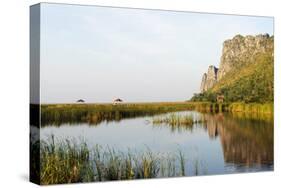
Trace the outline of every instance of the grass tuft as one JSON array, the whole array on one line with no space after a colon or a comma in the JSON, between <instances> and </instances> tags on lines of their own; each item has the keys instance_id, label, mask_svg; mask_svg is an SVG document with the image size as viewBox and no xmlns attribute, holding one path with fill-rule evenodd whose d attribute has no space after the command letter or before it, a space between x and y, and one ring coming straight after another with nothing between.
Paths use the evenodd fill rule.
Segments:
<instances>
[{"instance_id":1,"label":"grass tuft","mask_svg":"<svg viewBox=\"0 0 281 188\"><path fill-rule=\"evenodd\" d=\"M72 183L83 182L107 181L110 180L125 180L138 179L162 177L181 176L185 176L185 169L186 161L183 154L179 149L179 157L175 157L174 155L162 155L158 153L153 153L149 148L139 153L129 151L125 152L117 151L108 147L103 149L100 145L96 145L90 150L86 143L78 143L74 140L55 141L54 135L47 141L41 141L40 146L40 182L45 185L52 184Z\"/></svg>"}]
</instances>

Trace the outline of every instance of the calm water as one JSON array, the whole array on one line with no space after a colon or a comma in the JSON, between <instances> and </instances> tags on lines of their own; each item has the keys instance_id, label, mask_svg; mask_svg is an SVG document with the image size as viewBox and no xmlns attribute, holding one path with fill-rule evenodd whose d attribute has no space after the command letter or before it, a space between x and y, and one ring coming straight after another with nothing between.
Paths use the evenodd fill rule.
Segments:
<instances>
[{"instance_id":1,"label":"calm water","mask_svg":"<svg viewBox=\"0 0 281 188\"><path fill-rule=\"evenodd\" d=\"M41 139L46 140L53 134L55 138L66 139L85 140L90 147L96 144L112 147L118 150L126 152L130 149L137 152L148 148L155 153L168 154L177 153L179 150L183 152L187 161L186 166L186 175L195 175L195 168L199 169L199 174L216 174L273 170L273 121L255 120L242 115L234 117L232 114L202 114L194 111L176 112L182 114L190 114L195 117L203 117L207 120L206 123L198 124L188 127L184 126L172 127L167 124L153 125L152 121L153 117L141 117L108 122L104 121L97 125L90 125L86 123L74 125L64 124L60 126L46 126L42 128L40 133ZM162 115L157 115L162 117L170 115L169 113Z\"/></svg>"}]
</instances>

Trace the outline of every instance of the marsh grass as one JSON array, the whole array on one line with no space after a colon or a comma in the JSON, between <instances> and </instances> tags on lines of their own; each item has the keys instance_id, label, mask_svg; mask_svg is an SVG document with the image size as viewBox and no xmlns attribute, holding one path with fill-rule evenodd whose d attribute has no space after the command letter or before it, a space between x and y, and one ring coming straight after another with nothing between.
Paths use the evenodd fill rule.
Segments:
<instances>
[{"instance_id":1,"label":"marsh grass","mask_svg":"<svg viewBox=\"0 0 281 188\"><path fill-rule=\"evenodd\" d=\"M190 110L194 109L193 103L185 102L176 102L172 103L166 102L161 103L126 103L115 105L109 103L107 104L51 104L41 105L41 126L50 125L56 125L58 126L64 123L74 124L81 123L88 123L91 125L96 125L104 121L119 121L122 119L140 117L157 115L158 114L170 112Z\"/></svg>"},{"instance_id":2,"label":"marsh grass","mask_svg":"<svg viewBox=\"0 0 281 188\"><path fill-rule=\"evenodd\" d=\"M153 124L167 124L173 126L181 126L179 125L191 126L195 124L202 123L203 123L206 121L202 118L196 118L192 115L182 115L173 113L169 115L164 117L154 117L152 121Z\"/></svg>"},{"instance_id":3,"label":"marsh grass","mask_svg":"<svg viewBox=\"0 0 281 188\"><path fill-rule=\"evenodd\" d=\"M55 141L54 135L47 141L41 141L40 148L40 183L45 185L50 184L72 183L79 182L109 181L110 180L123 180L138 179L164 177L183 176L185 175L185 168L186 162L185 157L180 150L178 155L169 154L169 155L158 153L154 153L148 148L140 152L133 152L129 150L126 152L117 151L108 147L104 148L99 145L95 145L92 149L89 149L86 143L79 143L74 140Z\"/></svg>"},{"instance_id":4,"label":"marsh grass","mask_svg":"<svg viewBox=\"0 0 281 188\"><path fill-rule=\"evenodd\" d=\"M87 123L90 125L97 125L102 122L119 121L123 119L158 115L170 112L184 111L191 110L195 110L201 112L239 112L265 114L273 114L273 103L265 104L251 103L247 104L243 103L226 103L220 104L208 102L160 102L158 103L125 103L114 105L109 103L105 104L45 104L40 106L41 120L41 126L53 125L58 126L66 123L70 125L75 125L78 123ZM188 125L192 124L189 118L176 119L176 117L171 117L169 122L175 125L179 123Z\"/></svg>"},{"instance_id":5,"label":"marsh grass","mask_svg":"<svg viewBox=\"0 0 281 188\"><path fill-rule=\"evenodd\" d=\"M90 151L85 143L79 145L74 141L66 140L61 142L57 144L54 140L54 136L52 136L49 142L41 142L40 147L40 179L42 184L66 183L79 182L83 182L85 177L89 179L91 171L88 170L90 166ZM83 176L80 175L83 174Z\"/></svg>"},{"instance_id":6,"label":"marsh grass","mask_svg":"<svg viewBox=\"0 0 281 188\"><path fill-rule=\"evenodd\" d=\"M262 104L258 103L241 103L236 102L238 103L233 103L229 105L229 111L231 112L235 112L237 113L242 112L246 113L251 114L266 115L272 115L274 111L273 109L274 107L273 103L266 103Z\"/></svg>"}]
</instances>

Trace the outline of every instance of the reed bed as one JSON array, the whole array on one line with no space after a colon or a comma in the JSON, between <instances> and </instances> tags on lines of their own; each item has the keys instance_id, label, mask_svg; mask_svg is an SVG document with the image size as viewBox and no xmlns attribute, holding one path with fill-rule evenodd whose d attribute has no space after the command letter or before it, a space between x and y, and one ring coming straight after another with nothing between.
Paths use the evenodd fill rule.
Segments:
<instances>
[{"instance_id":1,"label":"reed bed","mask_svg":"<svg viewBox=\"0 0 281 188\"><path fill-rule=\"evenodd\" d=\"M264 115L262 114L269 115L273 115L274 110L274 106L273 103L266 103L262 104L258 103L242 103L236 102L238 103L233 103L229 105L229 111L232 112L242 112L251 114L256 113L254 114Z\"/></svg>"},{"instance_id":2,"label":"reed bed","mask_svg":"<svg viewBox=\"0 0 281 188\"><path fill-rule=\"evenodd\" d=\"M167 177L184 176L186 169L185 170L186 160L184 154L180 151L176 154L168 154L154 153L148 148L140 152L133 152L129 150L126 152L118 151L108 147L104 148L99 145L97 145L90 149L85 142L79 143L74 140L55 141L54 136L53 136L47 141L41 141L40 146L40 183L45 185L52 184L83 182L108 181L111 180L120 180L141 179L148 178Z\"/></svg>"},{"instance_id":3,"label":"reed bed","mask_svg":"<svg viewBox=\"0 0 281 188\"><path fill-rule=\"evenodd\" d=\"M119 121L122 119L140 117L157 115L158 114L170 112L190 110L194 109L193 103L185 102L176 102L172 103L165 102L161 103L124 103L116 105L110 104L111 103L105 104L55 104L41 105L41 126L50 125L56 125L58 126L64 123L74 124L79 123L88 123L92 125L96 125L104 121Z\"/></svg>"},{"instance_id":4,"label":"reed bed","mask_svg":"<svg viewBox=\"0 0 281 188\"><path fill-rule=\"evenodd\" d=\"M182 115L173 113L168 116L164 117L157 117L153 118L152 123L155 124L167 124L172 126L183 125L190 126L196 124L205 122L206 121L202 118L198 119L199 118L195 118L191 115Z\"/></svg>"},{"instance_id":5,"label":"reed bed","mask_svg":"<svg viewBox=\"0 0 281 188\"><path fill-rule=\"evenodd\" d=\"M259 104L251 103L247 104L241 103L230 103L232 104L224 103L198 102L160 102L158 103L124 103L116 105L108 103L106 104L45 104L40 106L40 111L41 115L40 118L41 126L52 125L59 126L66 123L70 125L80 123L87 123L91 125L97 125L104 121L119 121L123 119L139 117L159 115L164 113L181 111L194 110L201 112L212 112L216 113L221 112L239 112L265 114L273 114L273 104ZM31 105L31 114L37 113L38 110L36 110L35 105ZM183 124L191 124L190 119L183 119ZM40 116L34 115L35 117Z\"/></svg>"}]
</instances>

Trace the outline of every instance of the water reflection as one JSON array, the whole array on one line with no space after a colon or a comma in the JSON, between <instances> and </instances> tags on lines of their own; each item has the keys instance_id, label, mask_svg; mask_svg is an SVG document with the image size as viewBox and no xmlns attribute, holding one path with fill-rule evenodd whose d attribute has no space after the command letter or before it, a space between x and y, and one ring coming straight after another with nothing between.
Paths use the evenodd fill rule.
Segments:
<instances>
[{"instance_id":1,"label":"water reflection","mask_svg":"<svg viewBox=\"0 0 281 188\"><path fill-rule=\"evenodd\" d=\"M222 145L225 163L243 164L247 166L258 164L273 164L273 121L256 120L256 119L249 120L249 118L240 118L244 116L241 113L239 118L237 118L236 114L204 114L204 117L207 121L206 128L211 139L212 138L219 137Z\"/></svg>"},{"instance_id":2,"label":"water reflection","mask_svg":"<svg viewBox=\"0 0 281 188\"><path fill-rule=\"evenodd\" d=\"M142 150L143 146L148 147L154 152L169 153L176 152L180 148L188 158L201 163L201 172L195 172L201 174L217 174L256 171L273 170L273 117L250 116L246 114L232 114L228 113L210 114L212 113L204 114L193 111L185 111L183 112L176 112L181 115L183 114L192 115L196 118L202 118L206 121L186 126L165 124L153 125L152 121L153 117L148 115L141 117L135 117L117 118L112 114L108 120L104 119L101 121L94 121L97 126L93 126L89 122L65 124L58 126L53 126L47 125L41 128L40 134L42 139L46 139L52 134L60 138L85 138L90 146L97 144L113 147L117 149L126 151L129 147L135 150ZM186 167L188 175L193 175L197 168L199 168L188 162ZM158 116L169 116L171 113L167 113Z\"/></svg>"}]
</instances>

